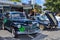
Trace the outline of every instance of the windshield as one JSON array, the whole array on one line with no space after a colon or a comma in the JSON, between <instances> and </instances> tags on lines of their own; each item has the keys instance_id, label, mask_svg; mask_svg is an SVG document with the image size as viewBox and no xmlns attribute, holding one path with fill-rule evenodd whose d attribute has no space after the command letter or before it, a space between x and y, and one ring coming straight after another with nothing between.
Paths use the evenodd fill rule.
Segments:
<instances>
[{"instance_id":1,"label":"windshield","mask_svg":"<svg viewBox=\"0 0 60 40\"><path fill-rule=\"evenodd\" d=\"M41 20L48 20L47 16L45 15L40 15L38 19Z\"/></svg>"},{"instance_id":2,"label":"windshield","mask_svg":"<svg viewBox=\"0 0 60 40\"><path fill-rule=\"evenodd\" d=\"M12 13L12 19L24 19L25 17L26 16L22 13Z\"/></svg>"}]
</instances>

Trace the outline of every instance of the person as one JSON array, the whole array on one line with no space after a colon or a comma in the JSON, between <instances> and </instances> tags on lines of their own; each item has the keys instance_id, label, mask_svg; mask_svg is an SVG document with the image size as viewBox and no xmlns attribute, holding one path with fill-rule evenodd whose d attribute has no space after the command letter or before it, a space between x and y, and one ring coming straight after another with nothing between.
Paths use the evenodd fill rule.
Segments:
<instances>
[{"instance_id":1,"label":"person","mask_svg":"<svg viewBox=\"0 0 60 40\"><path fill-rule=\"evenodd\" d=\"M35 12L31 11L30 12L28 15L29 19L34 19L33 16L34 18L34 13Z\"/></svg>"},{"instance_id":2,"label":"person","mask_svg":"<svg viewBox=\"0 0 60 40\"><path fill-rule=\"evenodd\" d=\"M11 19L10 21L10 15L11 14L7 13L4 18L4 26L11 27L15 25Z\"/></svg>"},{"instance_id":3,"label":"person","mask_svg":"<svg viewBox=\"0 0 60 40\"><path fill-rule=\"evenodd\" d=\"M2 27L3 21L3 15L4 14L0 13L0 29Z\"/></svg>"}]
</instances>

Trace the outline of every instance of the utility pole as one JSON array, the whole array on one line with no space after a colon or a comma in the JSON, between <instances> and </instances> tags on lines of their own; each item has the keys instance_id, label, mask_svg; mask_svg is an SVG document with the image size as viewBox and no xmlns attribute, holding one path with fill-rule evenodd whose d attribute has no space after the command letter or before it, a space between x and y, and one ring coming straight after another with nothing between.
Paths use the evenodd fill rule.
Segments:
<instances>
[{"instance_id":1,"label":"utility pole","mask_svg":"<svg viewBox=\"0 0 60 40\"><path fill-rule=\"evenodd\" d=\"M34 12L34 18L35 16L35 0L31 0L31 2Z\"/></svg>"},{"instance_id":2,"label":"utility pole","mask_svg":"<svg viewBox=\"0 0 60 40\"><path fill-rule=\"evenodd\" d=\"M35 3L35 0L31 0L31 4L32 4L34 10Z\"/></svg>"}]
</instances>

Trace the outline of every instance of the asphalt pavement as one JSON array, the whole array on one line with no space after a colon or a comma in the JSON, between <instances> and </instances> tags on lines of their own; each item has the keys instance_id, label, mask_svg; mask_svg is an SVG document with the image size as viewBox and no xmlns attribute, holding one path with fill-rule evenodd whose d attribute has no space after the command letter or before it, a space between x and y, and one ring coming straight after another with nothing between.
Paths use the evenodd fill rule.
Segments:
<instances>
[{"instance_id":1,"label":"asphalt pavement","mask_svg":"<svg viewBox=\"0 0 60 40\"><path fill-rule=\"evenodd\" d=\"M9 32L5 30L0 30L0 40L60 40L60 28L57 29L49 30L40 31L38 34L34 35L19 35L18 38L13 38L13 35Z\"/></svg>"},{"instance_id":2,"label":"asphalt pavement","mask_svg":"<svg viewBox=\"0 0 60 40\"><path fill-rule=\"evenodd\" d=\"M6 30L0 30L0 40L32 40L39 35L41 36L43 35L39 33L35 35L36 34L28 35L19 35L18 38L14 38L14 35L13 35L9 32Z\"/></svg>"}]
</instances>

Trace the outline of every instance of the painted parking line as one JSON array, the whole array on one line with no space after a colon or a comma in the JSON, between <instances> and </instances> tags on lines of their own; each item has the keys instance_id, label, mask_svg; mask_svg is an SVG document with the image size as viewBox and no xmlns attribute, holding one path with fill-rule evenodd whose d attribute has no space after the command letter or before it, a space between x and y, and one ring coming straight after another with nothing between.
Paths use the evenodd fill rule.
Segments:
<instances>
[{"instance_id":1,"label":"painted parking line","mask_svg":"<svg viewBox=\"0 0 60 40\"><path fill-rule=\"evenodd\" d=\"M35 38L31 35L28 35L28 37L33 38Z\"/></svg>"}]
</instances>

